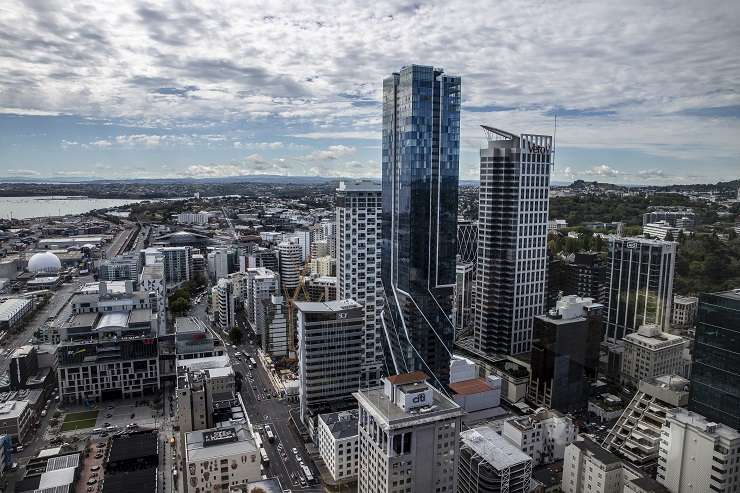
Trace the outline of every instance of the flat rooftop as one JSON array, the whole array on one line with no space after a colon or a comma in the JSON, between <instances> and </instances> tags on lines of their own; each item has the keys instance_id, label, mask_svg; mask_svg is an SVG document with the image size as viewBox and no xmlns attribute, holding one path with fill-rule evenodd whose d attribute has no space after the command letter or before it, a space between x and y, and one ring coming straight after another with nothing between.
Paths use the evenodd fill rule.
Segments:
<instances>
[{"instance_id":1,"label":"flat rooftop","mask_svg":"<svg viewBox=\"0 0 740 493\"><path fill-rule=\"evenodd\" d=\"M19 417L24 411L28 406L28 401L9 400L0 404L0 419L15 419Z\"/></svg>"},{"instance_id":2,"label":"flat rooftop","mask_svg":"<svg viewBox=\"0 0 740 493\"><path fill-rule=\"evenodd\" d=\"M204 461L234 455L257 454L257 448L255 442L245 424L240 425L228 428L220 428L194 431L185 434L186 450L186 462Z\"/></svg>"},{"instance_id":3,"label":"flat rooftop","mask_svg":"<svg viewBox=\"0 0 740 493\"><path fill-rule=\"evenodd\" d=\"M18 311L22 309L27 305L31 304L33 302L28 299L10 298L0 304L0 320L7 320Z\"/></svg>"},{"instance_id":4,"label":"flat rooftop","mask_svg":"<svg viewBox=\"0 0 740 493\"><path fill-rule=\"evenodd\" d=\"M374 415L384 429L416 423L432 422L445 417L455 417L463 414L462 408L453 401L445 396L436 389L430 386L433 398L432 405L421 408L413 409L407 412L391 401L385 394L383 387L378 387L353 393L358 402Z\"/></svg>"},{"instance_id":5,"label":"flat rooftop","mask_svg":"<svg viewBox=\"0 0 740 493\"><path fill-rule=\"evenodd\" d=\"M321 414L318 418L325 423L335 439L343 439L358 435L358 409L354 409L349 411L341 411L334 413Z\"/></svg>"},{"instance_id":6,"label":"flat rooftop","mask_svg":"<svg viewBox=\"0 0 740 493\"><path fill-rule=\"evenodd\" d=\"M501 470L510 467L532 460L529 456L517 448L500 435L491 426L483 426L464 431L460 435L463 445L468 447L474 451L497 470Z\"/></svg>"},{"instance_id":7,"label":"flat rooftop","mask_svg":"<svg viewBox=\"0 0 740 493\"><path fill-rule=\"evenodd\" d=\"M127 436L116 437L112 440L110 454L108 460L110 462L126 461L154 456L158 456L158 439L156 434L149 432L143 432L141 433L131 434Z\"/></svg>"},{"instance_id":8,"label":"flat rooftop","mask_svg":"<svg viewBox=\"0 0 740 493\"><path fill-rule=\"evenodd\" d=\"M711 421L702 415L680 407L667 411L666 418L673 418L678 422L697 429L712 436L717 436L729 440L736 440L740 439L740 431L723 424Z\"/></svg>"},{"instance_id":9,"label":"flat rooftop","mask_svg":"<svg viewBox=\"0 0 740 493\"><path fill-rule=\"evenodd\" d=\"M157 491L157 468L147 468L126 472L106 473L104 478L102 492L105 493L111 493L152 492Z\"/></svg>"},{"instance_id":10,"label":"flat rooftop","mask_svg":"<svg viewBox=\"0 0 740 493\"><path fill-rule=\"evenodd\" d=\"M722 292L712 293L716 296L722 297L733 300L740 301L740 288L736 289Z\"/></svg>"},{"instance_id":11,"label":"flat rooftop","mask_svg":"<svg viewBox=\"0 0 740 493\"><path fill-rule=\"evenodd\" d=\"M315 313L336 312L340 312L348 309L357 308L362 308L362 305L353 300L343 300L339 301L315 302L294 302L295 306L301 311L305 313Z\"/></svg>"}]
</instances>

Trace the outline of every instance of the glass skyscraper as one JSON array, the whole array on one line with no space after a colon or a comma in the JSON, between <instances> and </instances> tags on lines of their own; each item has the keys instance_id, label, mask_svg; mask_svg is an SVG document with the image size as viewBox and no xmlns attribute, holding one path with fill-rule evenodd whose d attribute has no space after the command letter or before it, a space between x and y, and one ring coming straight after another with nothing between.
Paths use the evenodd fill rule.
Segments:
<instances>
[{"instance_id":1,"label":"glass skyscraper","mask_svg":"<svg viewBox=\"0 0 740 493\"><path fill-rule=\"evenodd\" d=\"M445 75L443 70L429 66L411 65L385 79L383 85L382 184L382 276L386 306L381 319L384 332L386 364L398 373L420 370L430 375L433 383L439 387L447 385L449 377L449 365L454 335L454 322L450 319L453 290L455 284L461 84L460 77Z\"/></svg>"},{"instance_id":2,"label":"glass skyscraper","mask_svg":"<svg viewBox=\"0 0 740 493\"><path fill-rule=\"evenodd\" d=\"M740 289L713 294L702 294L699 299L698 316L695 337L689 401L689 409L701 414L711 420L725 424L740 431Z\"/></svg>"}]
</instances>

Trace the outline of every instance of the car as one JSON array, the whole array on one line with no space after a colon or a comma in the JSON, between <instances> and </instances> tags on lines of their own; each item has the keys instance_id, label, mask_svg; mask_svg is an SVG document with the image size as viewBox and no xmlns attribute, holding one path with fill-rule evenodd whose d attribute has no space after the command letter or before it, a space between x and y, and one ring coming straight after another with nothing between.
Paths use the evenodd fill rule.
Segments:
<instances>
[{"instance_id":1,"label":"car","mask_svg":"<svg viewBox=\"0 0 740 493\"><path fill-rule=\"evenodd\" d=\"M307 485L307 483L304 478L301 477L300 479L300 483L302 487L306 487Z\"/></svg>"},{"instance_id":2,"label":"car","mask_svg":"<svg viewBox=\"0 0 740 493\"><path fill-rule=\"evenodd\" d=\"M114 415L111 413L107 413L105 416L105 418L110 418Z\"/></svg>"},{"instance_id":3,"label":"car","mask_svg":"<svg viewBox=\"0 0 740 493\"><path fill-rule=\"evenodd\" d=\"M99 453L95 455L95 459L99 459L103 458L104 455L101 453Z\"/></svg>"},{"instance_id":4,"label":"car","mask_svg":"<svg viewBox=\"0 0 740 493\"><path fill-rule=\"evenodd\" d=\"M107 428L107 427L111 427L112 426L110 422L105 422L103 426Z\"/></svg>"},{"instance_id":5,"label":"car","mask_svg":"<svg viewBox=\"0 0 740 493\"><path fill-rule=\"evenodd\" d=\"M101 434L100 432L100 437L107 437L109 435L108 432L102 432Z\"/></svg>"},{"instance_id":6,"label":"car","mask_svg":"<svg viewBox=\"0 0 740 493\"><path fill-rule=\"evenodd\" d=\"M97 479L93 478L92 478L87 481L88 486L89 485L93 485L97 483Z\"/></svg>"},{"instance_id":7,"label":"car","mask_svg":"<svg viewBox=\"0 0 740 493\"><path fill-rule=\"evenodd\" d=\"M92 472L90 475L91 478L96 478L98 477L98 473L96 472Z\"/></svg>"},{"instance_id":8,"label":"car","mask_svg":"<svg viewBox=\"0 0 740 493\"><path fill-rule=\"evenodd\" d=\"M298 453L298 451L296 447L293 447L292 450L293 453L297 455Z\"/></svg>"},{"instance_id":9,"label":"car","mask_svg":"<svg viewBox=\"0 0 740 493\"><path fill-rule=\"evenodd\" d=\"M89 492L93 492L95 491L95 487L93 486L88 486L86 491Z\"/></svg>"},{"instance_id":10,"label":"car","mask_svg":"<svg viewBox=\"0 0 740 493\"><path fill-rule=\"evenodd\" d=\"M93 471L98 471L100 469L100 465L95 465L90 468Z\"/></svg>"}]
</instances>

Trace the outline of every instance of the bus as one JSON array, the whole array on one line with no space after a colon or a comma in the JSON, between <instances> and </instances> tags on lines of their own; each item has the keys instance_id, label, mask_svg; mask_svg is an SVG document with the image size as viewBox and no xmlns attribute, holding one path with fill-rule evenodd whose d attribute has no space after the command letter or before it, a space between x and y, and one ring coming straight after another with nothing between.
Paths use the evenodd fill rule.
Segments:
<instances>
[{"instance_id":1,"label":"bus","mask_svg":"<svg viewBox=\"0 0 740 493\"><path fill-rule=\"evenodd\" d=\"M261 458L261 462L264 466L268 466L269 464L269 458L264 448L261 448L260 451Z\"/></svg>"},{"instance_id":2,"label":"bus","mask_svg":"<svg viewBox=\"0 0 740 493\"><path fill-rule=\"evenodd\" d=\"M256 368L256 362L254 358L252 357L251 356L249 360L250 366L251 369Z\"/></svg>"},{"instance_id":3,"label":"bus","mask_svg":"<svg viewBox=\"0 0 740 493\"><path fill-rule=\"evenodd\" d=\"M306 465L302 465L302 470L305 476L306 480L308 484L313 484L314 482L314 478L310 470Z\"/></svg>"},{"instance_id":4,"label":"bus","mask_svg":"<svg viewBox=\"0 0 740 493\"><path fill-rule=\"evenodd\" d=\"M269 442L272 443L274 442L274 435L269 425L265 425L265 427L264 429L267 436Z\"/></svg>"}]
</instances>

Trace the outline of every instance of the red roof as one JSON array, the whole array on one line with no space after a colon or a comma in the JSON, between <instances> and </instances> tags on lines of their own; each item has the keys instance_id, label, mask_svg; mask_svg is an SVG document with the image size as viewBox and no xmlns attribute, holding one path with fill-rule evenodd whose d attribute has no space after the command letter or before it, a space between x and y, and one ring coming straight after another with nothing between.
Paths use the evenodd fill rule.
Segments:
<instances>
[{"instance_id":1,"label":"red roof","mask_svg":"<svg viewBox=\"0 0 740 493\"><path fill-rule=\"evenodd\" d=\"M456 394L465 395L471 395L486 392L491 390L494 388L482 378L477 378L473 379L467 380L449 384L450 389Z\"/></svg>"},{"instance_id":2,"label":"red roof","mask_svg":"<svg viewBox=\"0 0 740 493\"><path fill-rule=\"evenodd\" d=\"M400 385L422 381L426 381L428 377L424 372L420 371L414 371L416 372L406 373L400 374L387 377L390 382L395 385Z\"/></svg>"}]
</instances>

